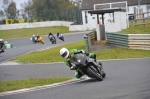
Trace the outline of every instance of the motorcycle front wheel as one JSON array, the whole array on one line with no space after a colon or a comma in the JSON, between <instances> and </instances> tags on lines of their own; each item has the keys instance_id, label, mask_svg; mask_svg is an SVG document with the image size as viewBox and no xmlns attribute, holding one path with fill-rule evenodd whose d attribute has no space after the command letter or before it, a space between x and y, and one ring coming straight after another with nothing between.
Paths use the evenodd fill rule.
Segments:
<instances>
[{"instance_id":1,"label":"motorcycle front wheel","mask_svg":"<svg viewBox=\"0 0 150 99\"><path fill-rule=\"evenodd\" d=\"M104 79L106 75L106 74L103 69L102 67L101 72L103 74L101 74ZM102 66L102 63L98 62L100 63L98 64Z\"/></svg>"},{"instance_id":2,"label":"motorcycle front wheel","mask_svg":"<svg viewBox=\"0 0 150 99\"><path fill-rule=\"evenodd\" d=\"M96 80L102 81L103 79L103 78L99 72L92 66L91 66L87 68L87 73L92 76L92 77L98 79Z\"/></svg>"}]
</instances>

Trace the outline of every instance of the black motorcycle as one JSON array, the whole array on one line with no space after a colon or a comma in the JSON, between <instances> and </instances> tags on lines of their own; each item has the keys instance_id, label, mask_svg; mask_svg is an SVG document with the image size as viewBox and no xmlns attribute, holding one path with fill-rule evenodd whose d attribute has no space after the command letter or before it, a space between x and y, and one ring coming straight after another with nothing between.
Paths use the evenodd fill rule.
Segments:
<instances>
[{"instance_id":1,"label":"black motorcycle","mask_svg":"<svg viewBox=\"0 0 150 99\"><path fill-rule=\"evenodd\" d=\"M3 53L4 53L4 47L3 49L4 45L4 42L0 41L0 54Z\"/></svg>"},{"instance_id":2,"label":"black motorcycle","mask_svg":"<svg viewBox=\"0 0 150 99\"><path fill-rule=\"evenodd\" d=\"M54 36L51 35L49 36L48 37L52 44L56 44L56 40Z\"/></svg>"},{"instance_id":3,"label":"black motorcycle","mask_svg":"<svg viewBox=\"0 0 150 99\"><path fill-rule=\"evenodd\" d=\"M83 54L73 54L71 55L72 63L75 64L75 70L77 70L77 69L84 74L92 78L94 78L100 81L104 80L102 79L105 78L106 74L103 69L102 66L101 67L101 68L97 66L94 66L92 62L95 60L91 58L90 58L87 56ZM97 64L100 64L101 66L101 63L97 62Z\"/></svg>"}]
</instances>

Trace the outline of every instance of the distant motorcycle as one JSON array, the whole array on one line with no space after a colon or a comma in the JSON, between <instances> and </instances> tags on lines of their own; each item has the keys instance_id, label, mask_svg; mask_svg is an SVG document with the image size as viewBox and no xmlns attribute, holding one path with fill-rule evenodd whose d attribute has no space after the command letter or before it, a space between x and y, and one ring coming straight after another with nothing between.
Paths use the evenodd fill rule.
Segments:
<instances>
[{"instance_id":1,"label":"distant motorcycle","mask_svg":"<svg viewBox=\"0 0 150 99\"><path fill-rule=\"evenodd\" d=\"M51 35L49 36L48 37L52 44L56 44L56 40L54 36Z\"/></svg>"},{"instance_id":2,"label":"distant motorcycle","mask_svg":"<svg viewBox=\"0 0 150 99\"><path fill-rule=\"evenodd\" d=\"M64 41L64 36L61 34L57 35L57 36L60 40Z\"/></svg>"},{"instance_id":3,"label":"distant motorcycle","mask_svg":"<svg viewBox=\"0 0 150 99\"><path fill-rule=\"evenodd\" d=\"M4 47L3 49L4 45L4 41L2 41L4 40L0 41L0 54L3 53L4 53Z\"/></svg>"},{"instance_id":4,"label":"distant motorcycle","mask_svg":"<svg viewBox=\"0 0 150 99\"><path fill-rule=\"evenodd\" d=\"M91 58L90 58L87 56L80 53L81 54L72 54L71 56L72 60L73 58L72 63L75 64L75 69L78 70L84 74L92 78L94 78L100 81L104 80L102 79L105 78L106 74L103 69L102 67L93 66L91 62L95 60ZM101 64L99 62L96 63Z\"/></svg>"},{"instance_id":5,"label":"distant motorcycle","mask_svg":"<svg viewBox=\"0 0 150 99\"><path fill-rule=\"evenodd\" d=\"M32 37L30 38L32 42L36 43L39 42L43 44L44 44L44 39L42 37L38 37L38 40L37 37Z\"/></svg>"}]
</instances>

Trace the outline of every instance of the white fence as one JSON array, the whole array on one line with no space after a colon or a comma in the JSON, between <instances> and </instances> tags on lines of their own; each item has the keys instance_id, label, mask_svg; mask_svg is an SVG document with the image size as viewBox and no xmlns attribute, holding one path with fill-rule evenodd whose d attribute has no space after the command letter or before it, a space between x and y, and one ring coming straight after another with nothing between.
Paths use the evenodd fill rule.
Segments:
<instances>
[{"instance_id":1,"label":"white fence","mask_svg":"<svg viewBox=\"0 0 150 99\"><path fill-rule=\"evenodd\" d=\"M92 25L88 24L84 25L70 25L69 27L69 31L85 31L92 30L96 30L97 24L93 25L92 23ZM114 23L109 23L105 24L105 31L108 32L117 32L122 30L124 28L122 28L120 23L118 22Z\"/></svg>"},{"instance_id":2,"label":"white fence","mask_svg":"<svg viewBox=\"0 0 150 99\"><path fill-rule=\"evenodd\" d=\"M0 26L0 30L4 30L15 29L28 28L42 27L55 26L65 26L69 27L71 23L72 24L74 22L62 21L47 21L45 22L40 22L26 23L13 24L1 25Z\"/></svg>"}]
</instances>

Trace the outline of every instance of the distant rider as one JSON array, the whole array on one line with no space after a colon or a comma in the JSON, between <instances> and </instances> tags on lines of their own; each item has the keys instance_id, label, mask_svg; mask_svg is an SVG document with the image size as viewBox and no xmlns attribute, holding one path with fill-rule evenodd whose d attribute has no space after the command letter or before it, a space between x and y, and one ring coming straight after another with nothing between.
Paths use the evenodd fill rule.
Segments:
<instances>
[{"instance_id":1,"label":"distant rider","mask_svg":"<svg viewBox=\"0 0 150 99\"><path fill-rule=\"evenodd\" d=\"M72 54L76 54L80 53L84 54L89 57L94 59L95 61L94 60L93 65L101 67L99 66L103 66L102 65L101 63L100 65L96 63L96 54L92 53L88 53L87 51L83 50L71 49L70 51L66 48L62 48L60 51L60 55L67 60L65 60L66 65L70 67L70 70L75 70L75 66L71 63L72 59L71 61L71 56ZM76 70L75 76L76 78L80 78L84 75L78 70Z\"/></svg>"},{"instance_id":2,"label":"distant rider","mask_svg":"<svg viewBox=\"0 0 150 99\"><path fill-rule=\"evenodd\" d=\"M0 49L2 49L1 52L4 52L4 43L3 39L0 39Z\"/></svg>"},{"instance_id":3,"label":"distant rider","mask_svg":"<svg viewBox=\"0 0 150 99\"><path fill-rule=\"evenodd\" d=\"M33 41L36 42L37 42L37 36L33 35L32 38Z\"/></svg>"},{"instance_id":4,"label":"distant rider","mask_svg":"<svg viewBox=\"0 0 150 99\"><path fill-rule=\"evenodd\" d=\"M38 36L33 35L32 38L33 41L36 42L39 40L37 39L41 36L37 35Z\"/></svg>"},{"instance_id":5,"label":"distant rider","mask_svg":"<svg viewBox=\"0 0 150 99\"><path fill-rule=\"evenodd\" d=\"M57 37L60 38L63 36L62 34L58 33L57 32Z\"/></svg>"},{"instance_id":6,"label":"distant rider","mask_svg":"<svg viewBox=\"0 0 150 99\"><path fill-rule=\"evenodd\" d=\"M48 37L53 37L55 40L56 42L56 39L54 35L50 32L48 35Z\"/></svg>"}]
</instances>

